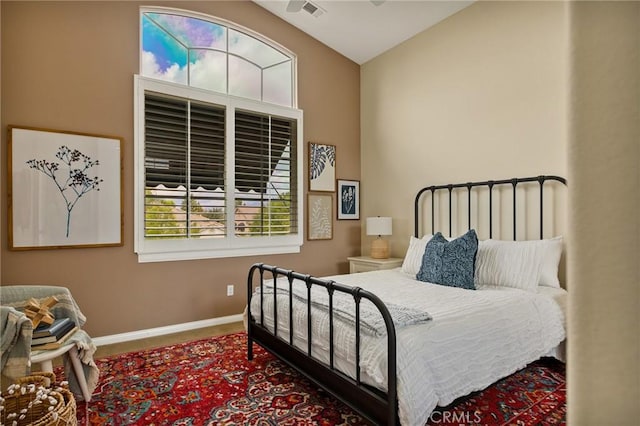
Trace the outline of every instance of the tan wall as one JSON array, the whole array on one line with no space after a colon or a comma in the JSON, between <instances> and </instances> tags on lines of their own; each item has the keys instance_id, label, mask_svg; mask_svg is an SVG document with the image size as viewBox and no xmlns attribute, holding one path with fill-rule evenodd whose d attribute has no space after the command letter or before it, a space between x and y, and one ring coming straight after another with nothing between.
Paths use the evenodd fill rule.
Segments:
<instances>
[{"instance_id":1,"label":"tan wall","mask_svg":"<svg viewBox=\"0 0 640 426\"><path fill-rule=\"evenodd\" d=\"M346 257L360 253L360 221L334 221L334 238L330 241L305 241L301 254L276 256L139 264L133 250L133 76L138 70L139 6L150 2L2 2L2 155L6 154L6 126L10 124L122 136L124 141L124 247L8 252L6 232L2 232L2 284L56 284L68 286L89 319L86 328L93 337L242 313L246 300L246 274L251 263L262 261L319 275L348 272ZM337 178L360 179L359 66L355 64L251 2L178 2L161 4L221 17L257 31L283 45L298 55L299 107L304 110L304 147L306 155L309 140L337 145ZM6 185L2 185L2 229L6 230ZM226 284L236 284L236 296L226 297ZM1 165L3 182L7 166Z\"/></svg>"},{"instance_id":2,"label":"tan wall","mask_svg":"<svg viewBox=\"0 0 640 426\"><path fill-rule=\"evenodd\" d=\"M640 2L572 2L571 7L571 118L569 156L571 186L570 197L570 239L568 271L570 278L568 370L568 419L570 425L637 425L640 414L640 253Z\"/></svg>"},{"instance_id":3,"label":"tan wall","mask_svg":"<svg viewBox=\"0 0 640 426\"><path fill-rule=\"evenodd\" d=\"M567 50L568 36L566 4L552 2L478 2L437 25L363 65L361 69L362 159L362 215L393 216L392 254L402 258L408 245L408 236L413 234L413 202L417 190L427 185L548 174L566 176L567 122ZM368 252L371 238L363 235L363 251Z\"/></svg>"}]
</instances>

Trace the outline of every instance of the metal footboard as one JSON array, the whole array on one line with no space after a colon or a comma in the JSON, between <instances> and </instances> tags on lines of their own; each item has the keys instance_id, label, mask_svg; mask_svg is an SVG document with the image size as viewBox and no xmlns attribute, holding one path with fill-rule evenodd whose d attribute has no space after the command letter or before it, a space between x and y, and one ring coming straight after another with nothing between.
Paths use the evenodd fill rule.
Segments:
<instances>
[{"instance_id":1,"label":"metal footboard","mask_svg":"<svg viewBox=\"0 0 640 426\"><path fill-rule=\"evenodd\" d=\"M248 359L253 360L253 343L256 342L294 368L328 392L348 405L374 424L399 424L397 411L396 334L394 324L387 308L377 296L359 287L351 287L334 281L317 278L273 266L257 263L250 268L247 287L248 307L247 333L248 337ZM360 363L360 304L362 299L368 299L376 306L383 318L386 326L388 363L387 368L388 385L386 394L361 382ZM355 367L356 375L355 379L348 376L337 369L334 364L334 322L333 299L335 291L351 295L355 304L355 350L356 356ZM329 363L327 364L312 357L312 351L311 290L313 286L323 287L327 292L329 299ZM263 291L265 272L269 272L275 283L278 277L286 277L289 285L289 331L287 336L278 335L277 300L277 288L274 284L273 301L274 305L273 318L273 331L265 327L263 304L265 296ZM293 285L305 285L307 290L307 346L306 351L294 346L293 301ZM256 282L255 271L259 273L258 279L260 290L260 311L254 320L251 310L251 302Z\"/></svg>"}]
</instances>

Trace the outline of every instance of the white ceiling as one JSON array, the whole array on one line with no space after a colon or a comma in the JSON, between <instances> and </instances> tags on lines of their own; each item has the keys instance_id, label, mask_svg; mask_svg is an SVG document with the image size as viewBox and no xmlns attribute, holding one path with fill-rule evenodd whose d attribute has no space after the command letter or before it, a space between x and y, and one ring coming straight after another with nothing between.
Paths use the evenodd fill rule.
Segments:
<instances>
[{"instance_id":1,"label":"white ceiling","mask_svg":"<svg viewBox=\"0 0 640 426\"><path fill-rule=\"evenodd\" d=\"M389 0L310 0L308 1L320 9L322 13L316 17L304 10L296 12L287 12L288 0L253 0L254 2L357 63L362 64L439 22L449 16L470 5L474 1ZM298 8L303 4L302 0L294 0Z\"/></svg>"}]
</instances>

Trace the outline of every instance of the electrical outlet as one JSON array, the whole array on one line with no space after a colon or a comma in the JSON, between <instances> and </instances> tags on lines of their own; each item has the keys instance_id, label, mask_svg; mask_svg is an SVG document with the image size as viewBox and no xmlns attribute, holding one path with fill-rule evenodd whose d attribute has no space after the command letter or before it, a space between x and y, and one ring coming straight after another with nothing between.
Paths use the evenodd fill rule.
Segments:
<instances>
[{"instance_id":1,"label":"electrical outlet","mask_svg":"<svg viewBox=\"0 0 640 426\"><path fill-rule=\"evenodd\" d=\"M233 296L234 294L234 285L227 285L227 296Z\"/></svg>"}]
</instances>

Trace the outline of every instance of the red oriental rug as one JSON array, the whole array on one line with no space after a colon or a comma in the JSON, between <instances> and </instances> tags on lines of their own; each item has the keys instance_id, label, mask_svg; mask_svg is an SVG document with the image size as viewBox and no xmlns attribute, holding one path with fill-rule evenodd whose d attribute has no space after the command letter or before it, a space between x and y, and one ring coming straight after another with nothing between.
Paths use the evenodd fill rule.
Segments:
<instances>
[{"instance_id":1,"label":"red oriental rug","mask_svg":"<svg viewBox=\"0 0 640 426\"><path fill-rule=\"evenodd\" d=\"M96 425L363 425L365 421L346 406L313 385L303 377L257 345L251 363L246 356L246 333L239 333L148 350L129 353L95 360L101 372L100 382L89 404L78 402L78 423ZM564 365L554 360L544 360L536 362L482 391L463 398L444 408L439 408L432 414L429 424L520 425L565 424L565 378Z\"/></svg>"}]
</instances>

